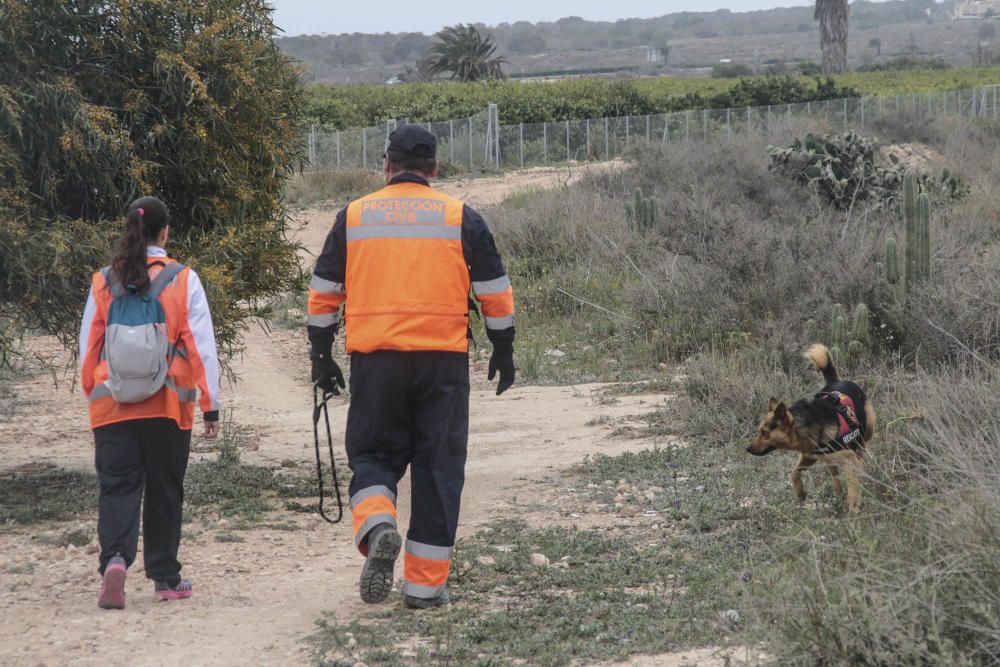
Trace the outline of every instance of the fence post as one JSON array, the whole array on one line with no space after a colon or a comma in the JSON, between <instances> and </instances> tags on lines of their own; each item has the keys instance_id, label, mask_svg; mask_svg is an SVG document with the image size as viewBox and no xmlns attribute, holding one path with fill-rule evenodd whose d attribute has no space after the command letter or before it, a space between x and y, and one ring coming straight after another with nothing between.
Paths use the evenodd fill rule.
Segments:
<instances>
[{"instance_id":1,"label":"fence post","mask_svg":"<svg viewBox=\"0 0 1000 667\"><path fill-rule=\"evenodd\" d=\"M786 106L786 108L787 122L790 130L792 118L792 112L791 105L789 102Z\"/></svg>"},{"instance_id":2,"label":"fence post","mask_svg":"<svg viewBox=\"0 0 1000 667\"><path fill-rule=\"evenodd\" d=\"M650 117L647 113L646 118L646 140L648 146L650 143Z\"/></svg>"},{"instance_id":3,"label":"fence post","mask_svg":"<svg viewBox=\"0 0 1000 667\"><path fill-rule=\"evenodd\" d=\"M811 101L807 101L807 115L811 116L812 115L811 106Z\"/></svg>"},{"instance_id":4,"label":"fence post","mask_svg":"<svg viewBox=\"0 0 1000 667\"><path fill-rule=\"evenodd\" d=\"M993 117L996 118L997 116L997 87L995 84L992 88Z\"/></svg>"},{"instance_id":5,"label":"fence post","mask_svg":"<svg viewBox=\"0 0 1000 667\"><path fill-rule=\"evenodd\" d=\"M748 139L752 134L751 108L751 107L747 106L746 110L747 114L747 133Z\"/></svg>"},{"instance_id":6,"label":"fence post","mask_svg":"<svg viewBox=\"0 0 1000 667\"><path fill-rule=\"evenodd\" d=\"M571 160L570 137L570 122L567 118L566 123L566 144L567 158L567 162Z\"/></svg>"},{"instance_id":7,"label":"fence post","mask_svg":"<svg viewBox=\"0 0 1000 667\"><path fill-rule=\"evenodd\" d=\"M610 155L609 132L609 120L606 116L604 119L605 150L605 159L610 161L611 157Z\"/></svg>"},{"instance_id":8,"label":"fence post","mask_svg":"<svg viewBox=\"0 0 1000 667\"><path fill-rule=\"evenodd\" d=\"M770 103L767 108L766 129L766 133L767 137L771 137L771 116L772 108Z\"/></svg>"},{"instance_id":9,"label":"fence post","mask_svg":"<svg viewBox=\"0 0 1000 667\"><path fill-rule=\"evenodd\" d=\"M591 152L590 126L590 121L589 117L586 121L586 160L589 161L590 160Z\"/></svg>"},{"instance_id":10,"label":"fence post","mask_svg":"<svg viewBox=\"0 0 1000 667\"><path fill-rule=\"evenodd\" d=\"M727 107L726 111L727 127L727 141L732 141L731 116L731 109Z\"/></svg>"},{"instance_id":11,"label":"fence post","mask_svg":"<svg viewBox=\"0 0 1000 667\"><path fill-rule=\"evenodd\" d=\"M366 128L362 128L362 136L363 168L367 170L368 166L367 161L367 132Z\"/></svg>"},{"instance_id":12,"label":"fence post","mask_svg":"<svg viewBox=\"0 0 1000 667\"><path fill-rule=\"evenodd\" d=\"M543 162L547 164L547 122L543 122Z\"/></svg>"},{"instance_id":13,"label":"fence post","mask_svg":"<svg viewBox=\"0 0 1000 667\"><path fill-rule=\"evenodd\" d=\"M473 136L473 120L471 116L467 120L468 129L469 145L469 168L470 174L474 169Z\"/></svg>"},{"instance_id":14,"label":"fence post","mask_svg":"<svg viewBox=\"0 0 1000 667\"><path fill-rule=\"evenodd\" d=\"M844 126L846 130L848 122L848 99L844 97L843 108L843 112Z\"/></svg>"},{"instance_id":15,"label":"fence post","mask_svg":"<svg viewBox=\"0 0 1000 667\"><path fill-rule=\"evenodd\" d=\"M454 121L453 119L449 121L449 150L450 160L453 164L455 159L454 154Z\"/></svg>"},{"instance_id":16,"label":"fence post","mask_svg":"<svg viewBox=\"0 0 1000 667\"><path fill-rule=\"evenodd\" d=\"M520 165L522 169L524 166L524 124L525 123L521 122L519 128L519 141L520 161Z\"/></svg>"},{"instance_id":17,"label":"fence post","mask_svg":"<svg viewBox=\"0 0 1000 667\"><path fill-rule=\"evenodd\" d=\"M662 143L669 144L670 142L669 126L670 120L670 114L664 114L665 125Z\"/></svg>"},{"instance_id":18,"label":"fence post","mask_svg":"<svg viewBox=\"0 0 1000 667\"><path fill-rule=\"evenodd\" d=\"M690 110L685 110L685 142L690 142Z\"/></svg>"},{"instance_id":19,"label":"fence post","mask_svg":"<svg viewBox=\"0 0 1000 667\"><path fill-rule=\"evenodd\" d=\"M864 97L860 97L860 122L862 130L864 129L865 125L865 114Z\"/></svg>"},{"instance_id":20,"label":"fence post","mask_svg":"<svg viewBox=\"0 0 1000 667\"><path fill-rule=\"evenodd\" d=\"M625 146L627 150L630 143L630 117L626 115L625 120Z\"/></svg>"},{"instance_id":21,"label":"fence post","mask_svg":"<svg viewBox=\"0 0 1000 667\"><path fill-rule=\"evenodd\" d=\"M341 167L341 131L337 129L336 136L336 152L337 166L339 170Z\"/></svg>"},{"instance_id":22,"label":"fence post","mask_svg":"<svg viewBox=\"0 0 1000 667\"><path fill-rule=\"evenodd\" d=\"M704 108L703 113L703 141L707 142L708 138L708 110Z\"/></svg>"}]
</instances>

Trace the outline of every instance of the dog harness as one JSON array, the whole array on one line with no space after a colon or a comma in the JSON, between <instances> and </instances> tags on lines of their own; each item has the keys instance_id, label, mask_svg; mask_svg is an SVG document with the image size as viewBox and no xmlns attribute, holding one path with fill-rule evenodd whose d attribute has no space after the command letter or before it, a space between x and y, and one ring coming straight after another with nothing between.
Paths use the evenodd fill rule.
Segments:
<instances>
[{"instance_id":1,"label":"dog harness","mask_svg":"<svg viewBox=\"0 0 1000 667\"><path fill-rule=\"evenodd\" d=\"M830 403L837 413L839 424L838 436L830 441L820 444L814 453L823 455L830 454L848 449L857 451L863 446L864 442L861 424L857 416L854 402L851 397L843 393L834 391L816 394L815 399Z\"/></svg>"}]
</instances>

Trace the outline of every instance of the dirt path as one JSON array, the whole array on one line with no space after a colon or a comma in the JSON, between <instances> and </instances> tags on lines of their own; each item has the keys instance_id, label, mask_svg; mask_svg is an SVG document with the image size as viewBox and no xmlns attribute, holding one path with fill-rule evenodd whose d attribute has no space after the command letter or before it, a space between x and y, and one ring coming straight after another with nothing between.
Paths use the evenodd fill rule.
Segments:
<instances>
[{"instance_id":1,"label":"dirt path","mask_svg":"<svg viewBox=\"0 0 1000 667\"><path fill-rule=\"evenodd\" d=\"M76 524L34 526L0 533L0 573L7 592L0 600L0 664L209 665L302 665L311 660L306 638L323 612L334 612L340 619L363 618L374 611L359 602L356 585L360 562L351 542L349 522L330 528L313 515L282 512L271 518L282 528L239 531L242 542L217 541L227 530L224 522L186 524L181 557L198 591L192 600L174 604L155 604L141 570L141 556L130 573L127 587L128 608L122 613L97 613L94 546L78 549L47 545L38 535L74 528ZM646 413L670 398L662 395L630 396L610 401L600 399L601 385L540 387L520 386L497 398L485 382L485 361L477 357L471 364L473 382L470 451L460 535L501 514L514 494L532 494L532 486L592 453L614 454L651 445L649 441L610 439L608 421ZM247 352L235 367L241 383L224 391L234 421L252 431L251 448L242 455L250 463L293 465L307 471L312 464L310 405L305 339L301 331L252 329L246 334ZM0 474L20 466L46 464L92 470L92 453L83 400L68 382L53 390L50 376L40 375L18 387L22 402L14 420L0 424L4 458ZM307 248L318 247L332 218L328 210L304 211L299 236ZM346 400L333 406L334 436L342 462ZM400 490L400 524L408 521L408 484L405 478ZM35 339L36 348L56 358L62 354L52 340ZM96 517L88 517L83 526L92 530Z\"/></svg>"}]
</instances>

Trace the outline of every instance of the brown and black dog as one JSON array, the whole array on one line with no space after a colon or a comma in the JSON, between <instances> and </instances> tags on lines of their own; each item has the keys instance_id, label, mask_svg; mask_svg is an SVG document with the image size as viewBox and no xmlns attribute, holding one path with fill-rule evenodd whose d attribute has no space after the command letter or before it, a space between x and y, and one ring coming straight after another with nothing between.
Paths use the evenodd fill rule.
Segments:
<instances>
[{"instance_id":1,"label":"brown and black dog","mask_svg":"<svg viewBox=\"0 0 1000 667\"><path fill-rule=\"evenodd\" d=\"M841 380L833 364L829 348L820 344L813 344L803 355L822 372L826 384L813 400L799 400L789 407L771 397L766 417L761 421L758 433L746 451L756 456L762 456L779 449L798 452L799 458L791 474L792 485L798 500L803 501L806 497L801 480L801 471L820 461L828 466L836 494L840 494L839 468L843 468L847 481L847 508L849 513L857 513L860 505L861 477L865 445L871 440L876 424L876 416L871 403L861 388L855 383Z\"/></svg>"}]
</instances>

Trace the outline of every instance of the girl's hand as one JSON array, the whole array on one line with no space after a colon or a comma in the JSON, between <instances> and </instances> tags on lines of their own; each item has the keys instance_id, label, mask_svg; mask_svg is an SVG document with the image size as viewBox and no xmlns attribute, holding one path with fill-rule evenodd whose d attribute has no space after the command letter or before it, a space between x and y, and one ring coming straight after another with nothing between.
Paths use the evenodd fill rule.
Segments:
<instances>
[{"instance_id":1,"label":"girl's hand","mask_svg":"<svg viewBox=\"0 0 1000 667\"><path fill-rule=\"evenodd\" d=\"M221 426L219 421L206 421L204 424L204 438L208 440L213 440L217 438L221 430Z\"/></svg>"}]
</instances>

